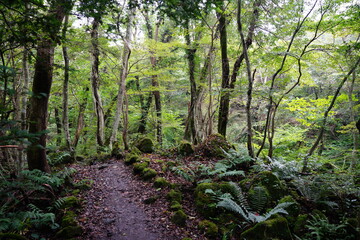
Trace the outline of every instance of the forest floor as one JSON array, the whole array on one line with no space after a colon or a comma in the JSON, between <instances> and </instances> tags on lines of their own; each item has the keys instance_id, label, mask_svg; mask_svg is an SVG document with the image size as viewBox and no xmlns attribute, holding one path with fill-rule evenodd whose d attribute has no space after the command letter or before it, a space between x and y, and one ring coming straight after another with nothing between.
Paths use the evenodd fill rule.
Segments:
<instances>
[{"instance_id":1,"label":"forest floor","mask_svg":"<svg viewBox=\"0 0 360 240\"><path fill-rule=\"evenodd\" d=\"M107 161L88 166L84 165L72 165L77 171L74 181L79 181L85 179L92 181L92 189L83 192L81 197L84 201L82 209L78 219L81 226L85 230L81 240L99 239L134 240L145 240L168 239L174 240L189 237L193 239L206 239L196 228L198 219L193 205L192 193L184 196L183 204L189 217L187 221L187 226L181 228L169 221L172 214L169 210L169 204L166 198L167 189L155 189L151 182L144 181L132 173L132 166L126 166L122 160L111 159ZM155 202L150 204L145 204L144 201L152 197L158 198ZM148 155L150 159L158 158L158 156Z\"/></svg>"}]
</instances>

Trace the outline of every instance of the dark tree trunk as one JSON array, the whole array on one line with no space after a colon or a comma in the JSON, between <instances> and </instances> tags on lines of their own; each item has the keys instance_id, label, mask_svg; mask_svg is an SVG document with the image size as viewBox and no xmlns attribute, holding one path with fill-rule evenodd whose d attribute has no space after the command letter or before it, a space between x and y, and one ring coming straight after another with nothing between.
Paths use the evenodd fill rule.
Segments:
<instances>
[{"instance_id":1,"label":"dark tree trunk","mask_svg":"<svg viewBox=\"0 0 360 240\"><path fill-rule=\"evenodd\" d=\"M222 70L222 76L221 91L220 104L218 122L218 131L221 135L226 136L226 131L228 119L229 105L225 103L229 101L230 96L229 89L229 75L230 77L229 60L227 54L227 38L226 19L224 11L217 12L219 21L220 41L221 56Z\"/></svg>"},{"instance_id":2,"label":"dark tree trunk","mask_svg":"<svg viewBox=\"0 0 360 240\"><path fill-rule=\"evenodd\" d=\"M62 124L60 118L59 110L58 108L54 108L54 113L56 125L57 131L56 142L59 147L61 145L62 135Z\"/></svg>"},{"instance_id":3,"label":"dark tree trunk","mask_svg":"<svg viewBox=\"0 0 360 240\"><path fill-rule=\"evenodd\" d=\"M35 72L32 90L33 94L30 100L29 131L29 132L34 134L36 133L40 134L39 139L33 140L27 151L28 164L29 170L38 169L46 172L50 172L50 168L47 161L46 154L46 136L45 132L47 128L48 106L49 95L52 83L53 71L53 65L55 42L56 36L60 30L62 20L67 12L70 1L66 0L61 0L54 2L49 11L49 17L53 18L54 22L48 32L39 43L37 49L37 54L35 66Z\"/></svg>"},{"instance_id":4,"label":"dark tree trunk","mask_svg":"<svg viewBox=\"0 0 360 240\"><path fill-rule=\"evenodd\" d=\"M88 93L89 89L87 86L85 89L85 93L84 97L81 101L79 108L78 114L77 125L74 138L73 143L72 145L76 148L77 145L81 135L84 125L84 114L86 109L88 97Z\"/></svg>"}]
</instances>

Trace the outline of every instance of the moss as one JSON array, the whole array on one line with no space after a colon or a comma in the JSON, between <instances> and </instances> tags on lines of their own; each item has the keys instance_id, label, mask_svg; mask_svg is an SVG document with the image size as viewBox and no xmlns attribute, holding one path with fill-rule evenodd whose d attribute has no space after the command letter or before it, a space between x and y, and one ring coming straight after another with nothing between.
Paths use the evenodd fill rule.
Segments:
<instances>
[{"instance_id":1,"label":"moss","mask_svg":"<svg viewBox=\"0 0 360 240\"><path fill-rule=\"evenodd\" d=\"M173 201L171 204L170 209L173 211L177 211L182 209L182 205L177 201Z\"/></svg>"},{"instance_id":2,"label":"moss","mask_svg":"<svg viewBox=\"0 0 360 240\"><path fill-rule=\"evenodd\" d=\"M286 189L277 176L272 173L273 172L267 171L263 171L258 174L254 179L253 184L256 185L261 185L263 186L269 191L270 195L271 201L275 202L277 201L286 195Z\"/></svg>"},{"instance_id":3,"label":"moss","mask_svg":"<svg viewBox=\"0 0 360 240\"><path fill-rule=\"evenodd\" d=\"M305 231L305 226L308 218L308 214L300 214L302 215L298 215L298 217L296 219L295 224L294 222L293 232L298 235L302 235Z\"/></svg>"},{"instance_id":4,"label":"moss","mask_svg":"<svg viewBox=\"0 0 360 240\"><path fill-rule=\"evenodd\" d=\"M76 226L77 224L76 218L76 214L72 211L67 211L62 218L61 222L61 226L64 227L72 226Z\"/></svg>"},{"instance_id":5,"label":"moss","mask_svg":"<svg viewBox=\"0 0 360 240\"><path fill-rule=\"evenodd\" d=\"M194 148L192 144L189 142L184 140L182 141L181 141L178 147L178 153L179 155L188 156L194 153Z\"/></svg>"},{"instance_id":6,"label":"moss","mask_svg":"<svg viewBox=\"0 0 360 240\"><path fill-rule=\"evenodd\" d=\"M234 197L236 196L235 191L233 186L227 183L201 183L196 187L195 192L195 205L199 213L203 216L207 218L213 218L218 216L221 209L216 207L216 205L217 201L213 199L213 197L209 194L205 193L206 189L210 189L216 192L216 191L220 191L223 193L229 193L233 195Z\"/></svg>"},{"instance_id":7,"label":"moss","mask_svg":"<svg viewBox=\"0 0 360 240\"><path fill-rule=\"evenodd\" d=\"M241 238L249 240L270 239L288 240L292 240L292 237L289 229L287 220L285 218L281 217L277 217L272 219L271 219L261 222L257 224L253 227L245 231L241 234Z\"/></svg>"},{"instance_id":8,"label":"moss","mask_svg":"<svg viewBox=\"0 0 360 240\"><path fill-rule=\"evenodd\" d=\"M183 227L187 224L186 223L187 216L183 210L179 210L175 212L171 218L171 221L175 224L179 226Z\"/></svg>"},{"instance_id":9,"label":"moss","mask_svg":"<svg viewBox=\"0 0 360 240\"><path fill-rule=\"evenodd\" d=\"M78 189L73 189L75 190L71 191L71 194L74 195L78 195L80 192L80 190Z\"/></svg>"},{"instance_id":10,"label":"moss","mask_svg":"<svg viewBox=\"0 0 360 240\"><path fill-rule=\"evenodd\" d=\"M216 157L221 158L225 157L224 151L226 152L230 150L232 148L231 144L227 141L225 137L219 134L212 134L207 137L204 142L200 144L198 148L196 150L199 154L204 155L208 157Z\"/></svg>"},{"instance_id":11,"label":"moss","mask_svg":"<svg viewBox=\"0 0 360 240\"><path fill-rule=\"evenodd\" d=\"M208 238L213 239L215 239L218 234L219 228L218 230L218 226L214 223L208 220L204 220L200 222L199 223L199 229L200 229L205 232L205 234Z\"/></svg>"},{"instance_id":12,"label":"moss","mask_svg":"<svg viewBox=\"0 0 360 240\"><path fill-rule=\"evenodd\" d=\"M179 191L177 191L173 189L172 189L167 193L166 198L171 202L175 201L180 202L182 201L182 193Z\"/></svg>"},{"instance_id":13,"label":"moss","mask_svg":"<svg viewBox=\"0 0 360 240\"><path fill-rule=\"evenodd\" d=\"M160 197L159 195L155 195L155 196L150 197L144 200L143 203L146 204L151 204L156 202Z\"/></svg>"},{"instance_id":14,"label":"moss","mask_svg":"<svg viewBox=\"0 0 360 240\"><path fill-rule=\"evenodd\" d=\"M111 156L117 158L117 159L121 159L125 157L125 155L123 151L118 147L114 147L111 152Z\"/></svg>"},{"instance_id":15,"label":"moss","mask_svg":"<svg viewBox=\"0 0 360 240\"><path fill-rule=\"evenodd\" d=\"M141 176L143 180L149 180L155 177L156 177L157 174L156 170L150 168L146 168L142 171L142 175Z\"/></svg>"},{"instance_id":16,"label":"moss","mask_svg":"<svg viewBox=\"0 0 360 240\"><path fill-rule=\"evenodd\" d=\"M188 238L186 237L181 240L192 240L192 238Z\"/></svg>"},{"instance_id":17,"label":"moss","mask_svg":"<svg viewBox=\"0 0 360 240\"><path fill-rule=\"evenodd\" d=\"M294 203L293 204L287 207L286 210L288 212L288 216L295 217L297 217L300 211L300 204L295 201L292 196L288 195L286 196L279 200L279 203L283 203L288 202Z\"/></svg>"},{"instance_id":18,"label":"moss","mask_svg":"<svg viewBox=\"0 0 360 240\"><path fill-rule=\"evenodd\" d=\"M136 147L132 147L130 153L135 155L139 155L139 156L143 153Z\"/></svg>"},{"instance_id":19,"label":"moss","mask_svg":"<svg viewBox=\"0 0 360 240\"><path fill-rule=\"evenodd\" d=\"M126 154L125 161L124 159L125 164L129 165L133 164L139 160L139 155L138 155L131 153L130 154Z\"/></svg>"},{"instance_id":20,"label":"moss","mask_svg":"<svg viewBox=\"0 0 360 240\"><path fill-rule=\"evenodd\" d=\"M144 169L148 167L149 163L147 162L137 162L139 163L134 163L133 166L133 170L134 174L141 174L139 173L143 172Z\"/></svg>"},{"instance_id":21,"label":"moss","mask_svg":"<svg viewBox=\"0 0 360 240\"><path fill-rule=\"evenodd\" d=\"M152 153L154 150L154 146L152 140L149 138L144 138L140 139L134 143L137 148L143 153Z\"/></svg>"},{"instance_id":22,"label":"moss","mask_svg":"<svg viewBox=\"0 0 360 240\"><path fill-rule=\"evenodd\" d=\"M169 186L169 182L164 178L163 177L159 177L155 179L154 182L153 186L156 188L161 188Z\"/></svg>"},{"instance_id":23,"label":"moss","mask_svg":"<svg viewBox=\"0 0 360 240\"><path fill-rule=\"evenodd\" d=\"M13 233L0 233L0 240L27 240L29 239L19 234Z\"/></svg>"},{"instance_id":24,"label":"moss","mask_svg":"<svg viewBox=\"0 0 360 240\"><path fill-rule=\"evenodd\" d=\"M74 207L75 208L77 208L81 206L80 200L77 197L73 196L70 196L63 198L64 202L62 205L62 209Z\"/></svg>"},{"instance_id":25,"label":"moss","mask_svg":"<svg viewBox=\"0 0 360 240\"><path fill-rule=\"evenodd\" d=\"M75 237L80 236L83 232L82 228L79 226L69 226L62 229L56 233L55 237L59 239L69 239Z\"/></svg>"}]
</instances>

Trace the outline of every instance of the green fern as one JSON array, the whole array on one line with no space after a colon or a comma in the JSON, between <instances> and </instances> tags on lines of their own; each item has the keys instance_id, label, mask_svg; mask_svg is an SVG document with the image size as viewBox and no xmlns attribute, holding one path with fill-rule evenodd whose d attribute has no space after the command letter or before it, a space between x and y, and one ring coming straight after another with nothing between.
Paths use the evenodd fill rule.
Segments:
<instances>
[{"instance_id":1,"label":"green fern","mask_svg":"<svg viewBox=\"0 0 360 240\"><path fill-rule=\"evenodd\" d=\"M255 186L249 193L249 203L251 207L252 210L259 213L263 210L266 205L268 201L268 194L266 190L263 186Z\"/></svg>"}]
</instances>

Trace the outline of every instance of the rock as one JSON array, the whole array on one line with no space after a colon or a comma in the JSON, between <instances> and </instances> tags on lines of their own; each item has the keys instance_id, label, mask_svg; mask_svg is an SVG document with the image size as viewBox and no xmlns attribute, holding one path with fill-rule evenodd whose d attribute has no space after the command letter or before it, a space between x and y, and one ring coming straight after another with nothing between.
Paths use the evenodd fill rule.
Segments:
<instances>
[{"instance_id":1,"label":"rock","mask_svg":"<svg viewBox=\"0 0 360 240\"><path fill-rule=\"evenodd\" d=\"M129 165L133 164L139 160L139 155L134 154L132 153L128 153L130 154L126 154L125 161L124 159L125 164Z\"/></svg>"},{"instance_id":2,"label":"rock","mask_svg":"<svg viewBox=\"0 0 360 240\"><path fill-rule=\"evenodd\" d=\"M155 196L150 197L144 200L143 203L146 204L151 204L157 201L160 197L159 195L155 195Z\"/></svg>"},{"instance_id":3,"label":"rock","mask_svg":"<svg viewBox=\"0 0 360 240\"><path fill-rule=\"evenodd\" d=\"M143 138L139 140L134 143L135 146L143 153L152 153L154 150L154 146L152 140L149 138Z\"/></svg>"},{"instance_id":4,"label":"rock","mask_svg":"<svg viewBox=\"0 0 360 240\"><path fill-rule=\"evenodd\" d=\"M167 193L166 198L171 202L175 201L180 203L182 200L182 193L179 191L177 191L173 189L172 189Z\"/></svg>"},{"instance_id":5,"label":"rock","mask_svg":"<svg viewBox=\"0 0 360 240\"><path fill-rule=\"evenodd\" d=\"M171 218L171 221L175 224L179 226L183 227L187 224L186 223L187 216L183 210L179 210L175 212Z\"/></svg>"},{"instance_id":6,"label":"rock","mask_svg":"<svg viewBox=\"0 0 360 240\"><path fill-rule=\"evenodd\" d=\"M164 178L163 177L159 177L155 179L154 182L153 186L156 188L161 188L169 186L169 182Z\"/></svg>"},{"instance_id":7,"label":"rock","mask_svg":"<svg viewBox=\"0 0 360 240\"><path fill-rule=\"evenodd\" d=\"M150 168L146 168L142 171L142 175L141 176L143 180L149 180L155 177L156 177L157 174L156 170Z\"/></svg>"},{"instance_id":8,"label":"rock","mask_svg":"<svg viewBox=\"0 0 360 240\"><path fill-rule=\"evenodd\" d=\"M261 172L254 178L252 187L253 186L255 186L260 185L266 188L270 194L270 197L271 201L276 202L280 199L286 195L286 189L285 187L276 175L269 171L264 171L262 172Z\"/></svg>"},{"instance_id":9,"label":"rock","mask_svg":"<svg viewBox=\"0 0 360 240\"><path fill-rule=\"evenodd\" d=\"M292 217L296 218L298 215L300 211L300 204L295 200L294 200L292 196L288 195L279 200L278 204L288 202L294 203L293 204L287 207L286 210L288 213L287 217Z\"/></svg>"},{"instance_id":10,"label":"rock","mask_svg":"<svg viewBox=\"0 0 360 240\"><path fill-rule=\"evenodd\" d=\"M192 144L189 142L184 140L182 141L181 141L178 147L178 153L179 155L188 156L192 154L193 152L194 154L194 148Z\"/></svg>"},{"instance_id":11,"label":"rock","mask_svg":"<svg viewBox=\"0 0 360 240\"><path fill-rule=\"evenodd\" d=\"M212 239L216 239L219 230L217 225L214 223L208 220L202 220L204 221L199 222L199 229L200 229L205 232L205 234L208 238Z\"/></svg>"},{"instance_id":12,"label":"rock","mask_svg":"<svg viewBox=\"0 0 360 240\"><path fill-rule=\"evenodd\" d=\"M308 218L308 214L300 214L302 215L298 215L294 224L293 231L295 234L300 236L304 234L306 230L306 228L305 226Z\"/></svg>"},{"instance_id":13,"label":"rock","mask_svg":"<svg viewBox=\"0 0 360 240\"><path fill-rule=\"evenodd\" d=\"M64 202L65 203L63 203L61 208L63 209L70 208L77 208L81 207L81 203L79 199L77 197L73 196L70 196L63 198Z\"/></svg>"},{"instance_id":14,"label":"rock","mask_svg":"<svg viewBox=\"0 0 360 240\"><path fill-rule=\"evenodd\" d=\"M64 229L64 227L72 226L76 226L77 224L76 218L76 214L72 211L67 211L62 218L61 223L61 225Z\"/></svg>"},{"instance_id":15,"label":"rock","mask_svg":"<svg viewBox=\"0 0 360 240\"><path fill-rule=\"evenodd\" d=\"M173 211L177 211L182 209L182 205L178 202L177 201L173 201L171 204L170 209Z\"/></svg>"},{"instance_id":16,"label":"rock","mask_svg":"<svg viewBox=\"0 0 360 240\"><path fill-rule=\"evenodd\" d=\"M195 192L195 205L197 210L200 214L206 218L212 218L219 217L219 214L223 212L222 208L217 208L216 205L217 201L213 199L212 195L206 193L206 190L209 189L213 190L214 192L219 191L223 193L229 193L233 195L234 197L236 196L234 188L231 184L227 183L201 183L196 187Z\"/></svg>"},{"instance_id":17,"label":"rock","mask_svg":"<svg viewBox=\"0 0 360 240\"><path fill-rule=\"evenodd\" d=\"M137 162L139 163L134 163L133 166L133 170L134 174L139 174L143 172L145 168L147 168L149 164L148 162Z\"/></svg>"},{"instance_id":18,"label":"rock","mask_svg":"<svg viewBox=\"0 0 360 240\"><path fill-rule=\"evenodd\" d=\"M202 155L209 157L223 158L225 157L224 150L226 153L230 149L232 148L231 144L227 141L225 137L219 134L212 134L207 137L204 142L199 145L200 146L196 148L196 152L197 152Z\"/></svg>"},{"instance_id":19,"label":"rock","mask_svg":"<svg viewBox=\"0 0 360 240\"><path fill-rule=\"evenodd\" d=\"M243 239L252 240L269 240L273 239L284 240L292 240L292 237L289 229L287 220L283 217L278 217L271 219L261 222L257 224L253 227L245 231L241 234L241 238Z\"/></svg>"},{"instance_id":20,"label":"rock","mask_svg":"<svg viewBox=\"0 0 360 240\"><path fill-rule=\"evenodd\" d=\"M55 237L59 239L68 239L79 236L83 233L83 229L79 226L69 226L62 229L56 233Z\"/></svg>"},{"instance_id":21,"label":"rock","mask_svg":"<svg viewBox=\"0 0 360 240\"><path fill-rule=\"evenodd\" d=\"M117 158L117 159L121 159L125 157L125 155L123 151L118 147L114 147L111 152L111 156Z\"/></svg>"}]
</instances>

